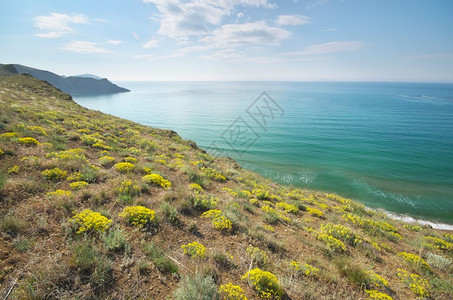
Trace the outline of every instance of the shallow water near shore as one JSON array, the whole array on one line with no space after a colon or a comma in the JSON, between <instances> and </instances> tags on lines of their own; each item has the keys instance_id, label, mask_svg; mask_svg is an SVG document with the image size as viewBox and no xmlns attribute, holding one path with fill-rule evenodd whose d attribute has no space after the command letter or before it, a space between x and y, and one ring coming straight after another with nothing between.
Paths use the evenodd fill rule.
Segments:
<instances>
[{"instance_id":1,"label":"shallow water near shore","mask_svg":"<svg viewBox=\"0 0 453 300\"><path fill-rule=\"evenodd\" d=\"M75 101L85 107L121 117L150 126L175 130L184 138L194 140L199 146L233 158L242 166L255 171L278 182L298 187L332 192L359 200L370 207L438 222L453 224L453 84L415 83L359 83L313 82L119 82L121 86L131 89L131 93L86 97L75 97Z\"/></svg>"}]
</instances>

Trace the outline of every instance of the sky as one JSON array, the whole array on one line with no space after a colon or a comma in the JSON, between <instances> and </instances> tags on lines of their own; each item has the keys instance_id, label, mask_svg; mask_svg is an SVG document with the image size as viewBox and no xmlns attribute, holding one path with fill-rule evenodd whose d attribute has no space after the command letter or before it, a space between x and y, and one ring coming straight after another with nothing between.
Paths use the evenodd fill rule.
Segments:
<instances>
[{"instance_id":1,"label":"sky","mask_svg":"<svg viewBox=\"0 0 453 300\"><path fill-rule=\"evenodd\" d=\"M290 0L282 1L260 0L40 0L3 1L0 10L0 64L15 63L46 70L62 75L93 74L117 81L220 81L380 81L453 82L453 0Z\"/></svg>"}]
</instances>

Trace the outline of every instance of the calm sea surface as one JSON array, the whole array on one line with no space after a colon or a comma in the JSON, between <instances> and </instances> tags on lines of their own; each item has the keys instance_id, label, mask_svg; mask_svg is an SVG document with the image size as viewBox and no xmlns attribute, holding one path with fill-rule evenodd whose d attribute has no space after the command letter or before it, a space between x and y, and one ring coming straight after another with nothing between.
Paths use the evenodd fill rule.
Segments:
<instances>
[{"instance_id":1,"label":"calm sea surface","mask_svg":"<svg viewBox=\"0 0 453 300\"><path fill-rule=\"evenodd\" d=\"M212 147L233 158L244 167L285 184L338 193L343 196L354 198L373 208L382 208L391 212L402 213L421 218L453 224L453 84L393 83L226 82L121 82L120 85L129 88L132 92L105 96L75 97L75 101L83 106L154 127L176 130L183 138L192 140L202 147Z\"/></svg>"}]
</instances>

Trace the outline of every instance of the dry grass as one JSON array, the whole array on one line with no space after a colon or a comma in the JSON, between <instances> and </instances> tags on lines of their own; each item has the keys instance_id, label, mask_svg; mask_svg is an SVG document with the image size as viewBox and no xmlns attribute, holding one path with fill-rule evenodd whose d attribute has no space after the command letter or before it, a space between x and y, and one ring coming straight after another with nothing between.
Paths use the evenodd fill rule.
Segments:
<instances>
[{"instance_id":1,"label":"dry grass","mask_svg":"<svg viewBox=\"0 0 453 300\"><path fill-rule=\"evenodd\" d=\"M0 295L5 295L12 288L9 298L16 299L136 299L169 299L187 289L195 282L202 282L211 289L230 282L243 288L249 300L258 298L257 292L241 277L253 268L259 267L276 275L284 290L286 299L357 299L366 297L364 289L372 286L367 271L372 270L388 282L389 288L376 288L396 299L415 298L415 293L396 276L398 267L414 272L398 253L407 252L425 258L433 272L421 275L430 282L432 299L453 299L451 267L453 252L451 241L442 231L425 228L415 230L401 222L389 220L384 215L370 211L357 202L323 193L280 186L240 167L230 160L212 157L189 141L185 141L172 131L155 129L83 108L49 85L28 76L0 77L0 153L0 219L2 231L0 238ZM112 226L104 232L91 231L78 235L68 221L75 213L89 208L112 220ZM331 233L346 246L343 254L333 251L331 245L317 238L324 223L340 224L352 231L359 239L352 244L350 237L339 232ZM154 226L133 227L118 215L128 206L143 206L156 211ZM219 209L232 223L232 231L220 231L200 214L211 208ZM181 246L195 241L206 246L206 258L185 256ZM292 261L311 265L320 271L314 276L296 275L289 266ZM158 174L172 183L168 189L141 179L148 174ZM67 177L48 180L41 174L45 170L54 168L67 172ZM32 137L39 141L40 145L28 147L17 142L21 137ZM118 171L112 166L121 162L131 162L135 167L127 171ZM85 181L87 186L71 190L70 182ZM250 247L260 248L264 255L250 255ZM57 190L73 191L60 196L47 194ZM284 212L288 204L294 205L299 211ZM192 190L191 183L198 183L203 190ZM18 172L7 173L8 168L18 165ZM445 245L434 239L424 239L428 235L444 240ZM123 189L126 181L131 181L130 190ZM106 162L105 156L113 157L114 163ZM309 213L315 209L321 211L323 215ZM7 132L15 132L18 136L2 135Z\"/></svg>"}]
</instances>

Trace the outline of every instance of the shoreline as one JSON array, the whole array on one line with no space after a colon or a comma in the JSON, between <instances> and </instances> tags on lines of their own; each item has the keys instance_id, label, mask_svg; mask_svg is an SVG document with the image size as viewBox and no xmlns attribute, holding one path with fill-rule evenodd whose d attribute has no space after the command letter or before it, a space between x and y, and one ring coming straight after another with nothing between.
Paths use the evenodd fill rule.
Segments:
<instances>
[{"instance_id":1,"label":"shoreline","mask_svg":"<svg viewBox=\"0 0 453 300\"><path fill-rule=\"evenodd\" d=\"M451 224L433 222L428 220L418 219L415 218L407 215L390 212L383 209L376 209L376 211L378 211L382 212L390 218L395 220L402 221L407 223L423 225L424 226L428 225L435 229L450 231L453 231L453 225Z\"/></svg>"}]
</instances>

